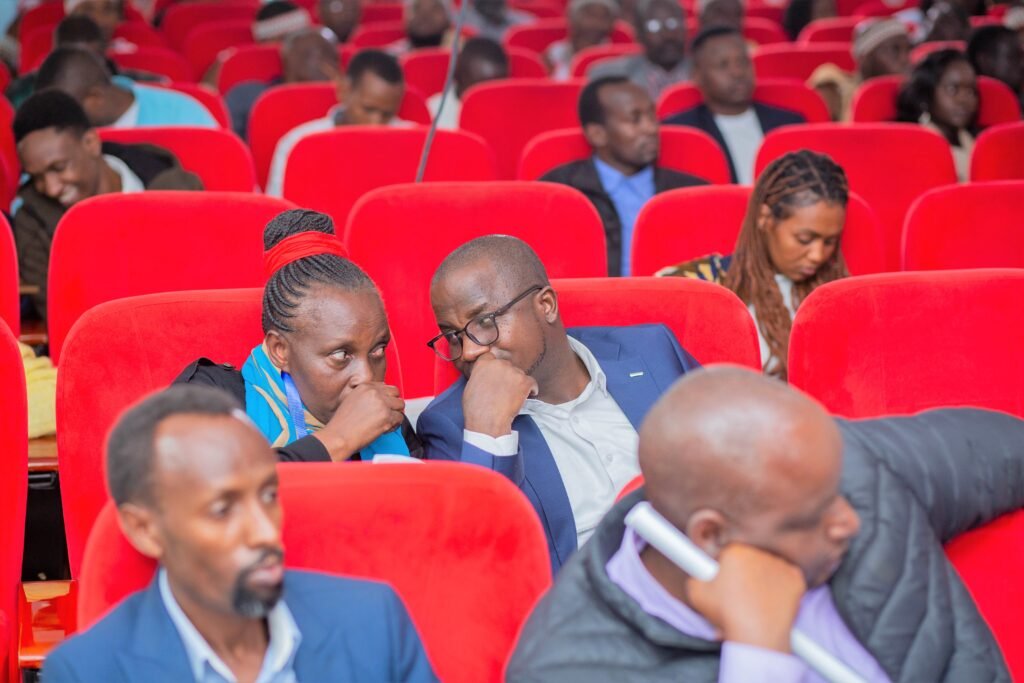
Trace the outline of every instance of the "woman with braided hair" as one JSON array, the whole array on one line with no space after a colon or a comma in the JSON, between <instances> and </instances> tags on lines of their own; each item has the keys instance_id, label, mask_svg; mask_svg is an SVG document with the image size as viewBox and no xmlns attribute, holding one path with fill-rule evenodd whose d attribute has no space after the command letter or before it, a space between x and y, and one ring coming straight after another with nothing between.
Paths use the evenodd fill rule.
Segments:
<instances>
[{"instance_id":1,"label":"woman with braided hair","mask_svg":"<svg viewBox=\"0 0 1024 683\"><path fill-rule=\"evenodd\" d=\"M346 257L329 216L309 210L288 210L271 220L264 230L266 284L264 288L262 322L265 338L252 352L240 371L204 358L192 363L175 382L215 385L234 395L283 460L316 461L366 460L380 454L422 456L422 448L404 414L404 404L396 387L385 385L386 349L392 338L383 304L373 281Z\"/></svg>"},{"instance_id":2,"label":"woman with braided hair","mask_svg":"<svg viewBox=\"0 0 1024 683\"><path fill-rule=\"evenodd\" d=\"M828 156L805 150L786 154L768 165L755 184L733 254L725 257L715 254L664 269L657 275L690 277L719 283L735 292L748 306L757 326L764 369L766 373L785 379L787 375L788 342L793 318L798 307L811 291L823 284L849 275L839 247L848 199L848 186L844 170Z\"/></svg>"}]
</instances>

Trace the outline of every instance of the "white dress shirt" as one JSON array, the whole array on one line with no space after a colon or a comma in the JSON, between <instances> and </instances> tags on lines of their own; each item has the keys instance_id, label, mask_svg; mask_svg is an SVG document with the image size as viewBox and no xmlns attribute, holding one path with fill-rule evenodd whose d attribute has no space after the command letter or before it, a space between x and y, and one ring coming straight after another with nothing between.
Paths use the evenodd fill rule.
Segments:
<instances>
[{"instance_id":1,"label":"white dress shirt","mask_svg":"<svg viewBox=\"0 0 1024 683\"><path fill-rule=\"evenodd\" d=\"M444 108L439 118L438 115L438 110L440 106L443 93L439 92L430 97L427 102L427 105L432 117L438 121L438 128L445 130L456 130L459 126L459 118L461 107L461 103L453 88L444 103Z\"/></svg>"},{"instance_id":2,"label":"white dress shirt","mask_svg":"<svg viewBox=\"0 0 1024 683\"><path fill-rule=\"evenodd\" d=\"M754 172L756 156L764 136L759 120L754 109L750 108L745 112L738 115L714 115L714 120L720 131L725 141L737 175L737 183L750 186L754 181Z\"/></svg>"},{"instance_id":3,"label":"white dress shirt","mask_svg":"<svg viewBox=\"0 0 1024 683\"><path fill-rule=\"evenodd\" d=\"M611 507L620 490L640 473L637 453L638 439L637 432L609 392L605 374L589 349L576 339L569 337L570 346L583 362L591 379L579 396L569 402L553 405L534 399L527 399L519 414L531 417L539 428L552 454L568 496L575 522L578 546L582 546L590 536L601 519ZM466 430L463 435L466 442L497 456L514 456L518 450L518 431L497 438Z\"/></svg>"}]
</instances>

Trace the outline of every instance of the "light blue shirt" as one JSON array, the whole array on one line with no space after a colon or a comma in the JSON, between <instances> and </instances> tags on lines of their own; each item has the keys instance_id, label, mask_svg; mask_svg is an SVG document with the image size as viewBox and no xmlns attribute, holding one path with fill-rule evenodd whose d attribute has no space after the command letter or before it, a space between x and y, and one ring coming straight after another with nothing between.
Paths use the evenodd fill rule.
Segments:
<instances>
[{"instance_id":1,"label":"light blue shirt","mask_svg":"<svg viewBox=\"0 0 1024 683\"><path fill-rule=\"evenodd\" d=\"M114 76L112 80L116 86L131 91L135 98L133 105L111 126L117 128L129 128L151 126L188 126L214 128L219 127L211 113L198 101L187 94L167 89L141 85L121 76Z\"/></svg>"},{"instance_id":2,"label":"light blue shirt","mask_svg":"<svg viewBox=\"0 0 1024 683\"><path fill-rule=\"evenodd\" d=\"M160 593L164 606L184 645L196 683L238 683L230 669L212 649L185 614L174 597L169 585L165 569L160 569L158 581ZM301 641L301 634L291 614L283 600L279 600L267 615L268 645L256 683L297 683L294 667L295 657Z\"/></svg>"},{"instance_id":3,"label":"light blue shirt","mask_svg":"<svg viewBox=\"0 0 1024 683\"><path fill-rule=\"evenodd\" d=\"M593 161L601 184L611 199L619 218L621 227L621 276L630 276L630 259L632 238L636 219L641 209L655 194L654 171L653 164L633 175L627 176L594 156Z\"/></svg>"}]
</instances>

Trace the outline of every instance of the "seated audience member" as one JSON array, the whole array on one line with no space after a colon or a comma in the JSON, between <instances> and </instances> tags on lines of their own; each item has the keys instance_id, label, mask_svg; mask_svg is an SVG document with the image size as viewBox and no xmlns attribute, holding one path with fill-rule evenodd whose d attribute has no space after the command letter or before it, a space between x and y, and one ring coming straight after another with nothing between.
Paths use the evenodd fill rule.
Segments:
<instances>
[{"instance_id":1,"label":"seated audience member","mask_svg":"<svg viewBox=\"0 0 1024 683\"><path fill-rule=\"evenodd\" d=\"M897 681L1010 681L998 644L944 552L943 543L970 529L1024 506L1024 423L1006 414L975 409L934 410L914 416L856 421L837 420L799 391L744 370L719 367L692 373L674 384L651 410L640 431L639 459L646 486L612 507L589 543L567 565L529 618L507 669L507 681L634 682L644 681L807 682L824 680L791 652L790 631L794 626L870 683ZM625 514L643 499L720 566L710 583L693 579L623 523Z\"/></svg>"},{"instance_id":2,"label":"seated audience member","mask_svg":"<svg viewBox=\"0 0 1024 683\"><path fill-rule=\"evenodd\" d=\"M345 256L329 215L300 209L285 211L268 223L264 232L265 258L268 276L263 299L264 340L252 350L240 372L204 358L192 363L175 382L209 384L227 391L243 405L248 416L284 460L317 461L370 460L376 454L421 456L422 449L403 413L404 405L397 388L385 384L386 348L392 339L381 297L371 279Z\"/></svg>"},{"instance_id":3,"label":"seated audience member","mask_svg":"<svg viewBox=\"0 0 1024 683\"><path fill-rule=\"evenodd\" d=\"M441 333L429 343L441 358L452 361L464 377L436 398L419 418L418 429L429 459L451 459L487 467L507 476L526 494L540 517L548 542L552 565L556 570L588 539L622 487L637 475L636 428L665 386L698 365L664 325L565 329L560 317L558 299L536 254L525 242L508 236L487 236L470 241L448 256L435 273L431 285L431 301Z\"/></svg>"},{"instance_id":4,"label":"seated audience member","mask_svg":"<svg viewBox=\"0 0 1024 683\"><path fill-rule=\"evenodd\" d=\"M258 81L246 81L232 87L225 95L225 103L231 115L233 129L243 139L247 139L247 126L252 107L259 96L276 85L337 80L340 68L337 48L317 30L310 28L288 36L281 45L282 75L268 82Z\"/></svg>"},{"instance_id":5,"label":"seated audience member","mask_svg":"<svg viewBox=\"0 0 1024 683\"><path fill-rule=\"evenodd\" d=\"M1003 19L1003 26L1016 33L1023 47L1024 47L1024 6L1010 6Z\"/></svg>"},{"instance_id":6,"label":"seated audience member","mask_svg":"<svg viewBox=\"0 0 1024 683\"><path fill-rule=\"evenodd\" d=\"M690 79L690 65L686 58L686 24L681 5L671 0L639 0L635 9L636 19L635 28L636 38L644 50L643 54L630 56L598 63L588 71L589 80L594 80L607 76L625 76L646 90L652 100L656 101L664 88Z\"/></svg>"},{"instance_id":7,"label":"seated audience member","mask_svg":"<svg viewBox=\"0 0 1024 683\"><path fill-rule=\"evenodd\" d=\"M821 284L849 276L839 247L848 199L848 188L844 170L827 156L806 150L789 153L769 164L754 186L746 215L732 255L724 257L716 254L663 269L658 275L681 276L716 282L735 292L750 310L758 329L762 363L766 373L785 379L787 374L788 343L792 320L801 302Z\"/></svg>"},{"instance_id":8,"label":"seated audience member","mask_svg":"<svg viewBox=\"0 0 1024 683\"><path fill-rule=\"evenodd\" d=\"M836 4L835 0L791 0L785 7L781 25L791 41L797 41L800 33L810 22L819 19L837 16Z\"/></svg>"},{"instance_id":9,"label":"seated audience member","mask_svg":"<svg viewBox=\"0 0 1024 683\"><path fill-rule=\"evenodd\" d=\"M362 0L318 0L319 17L329 40L333 35L333 40L339 43L346 43L358 25L362 14Z\"/></svg>"},{"instance_id":10,"label":"seated audience member","mask_svg":"<svg viewBox=\"0 0 1024 683\"><path fill-rule=\"evenodd\" d=\"M124 0L64 0L65 16L85 16L94 21L101 30L104 42L109 43L113 40L116 28L124 19Z\"/></svg>"},{"instance_id":11,"label":"seated audience member","mask_svg":"<svg viewBox=\"0 0 1024 683\"><path fill-rule=\"evenodd\" d=\"M313 27L312 19L307 11L289 0L273 0L262 4L255 17L255 22L253 26L253 37L257 43L271 43L283 40L289 36Z\"/></svg>"},{"instance_id":12,"label":"seated audience member","mask_svg":"<svg viewBox=\"0 0 1024 683\"><path fill-rule=\"evenodd\" d=\"M974 143L975 125L979 102L976 74L965 54L957 50L942 50L931 54L915 67L909 79L900 90L897 100L897 121L916 122L939 133L949 142L960 182L966 182L969 176L970 158Z\"/></svg>"},{"instance_id":13,"label":"seated audience member","mask_svg":"<svg viewBox=\"0 0 1024 683\"><path fill-rule=\"evenodd\" d=\"M755 83L754 70L745 40L739 31L726 27L712 27L702 31L693 41L693 78L703 97L701 104L666 119L665 124L690 126L700 129L712 136L723 150L729 163L733 182L749 185L753 183L755 159L765 134L783 125L807 123L801 114L753 101Z\"/></svg>"},{"instance_id":14,"label":"seated audience member","mask_svg":"<svg viewBox=\"0 0 1024 683\"><path fill-rule=\"evenodd\" d=\"M698 22L702 30L714 26L720 26L729 27L742 32L745 10L744 3L740 0L699 0L697 7Z\"/></svg>"},{"instance_id":15,"label":"seated audience member","mask_svg":"<svg viewBox=\"0 0 1024 683\"><path fill-rule=\"evenodd\" d=\"M451 10L447 0L404 0L404 24L406 37L388 46L387 50L396 55L401 55L416 49L431 47L451 47L454 36L451 19Z\"/></svg>"},{"instance_id":16,"label":"seated audience member","mask_svg":"<svg viewBox=\"0 0 1024 683\"><path fill-rule=\"evenodd\" d=\"M212 115L196 100L185 94L166 89L136 84L124 77L112 77L103 60L92 52L80 48L62 47L55 50L48 56L39 69L36 87L40 90L52 87L67 93L81 105L93 126L123 128L178 125L216 128L217 124Z\"/></svg>"},{"instance_id":17,"label":"seated audience member","mask_svg":"<svg viewBox=\"0 0 1024 683\"><path fill-rule=\"evenodd\" d=\"M42 676L48 683L144 681L437 681L414 626L399 596L386 583L285 569L281 530L283 512L278 495L277 459L260 434L228 395L212 388L177 386L151 396L127 411L115 425L107 445L107 481L125 537L138 552L160 563L151 585L125 599L94 626L64 642L47 657Z\"/></svg>"},{"instance_id":18,"label":"seated audience member","mask_svg":"<svg viewBox=\"0 0 1024 683\"><path fill-rule=\"evenodd\" d=\"M488 81L509 78L509 64L507 55L501 46L495 41L485 38L474 37L467 40L460 51L453 82L453 89L444 100L443 110L441 106L443 93L437 93L429 98L427 104L432 116L439 119L438 128L453 130L458 128L462 99L471 86Z\"/></svg>"},{"instance_id":19,"label":"seated audience member","mask_svg":"<svg viewBox=\"0 0 1024 683\"><path fill-rule=\"evenodd\" d=\"M951 41L967 41L971 35L970 15L962 4L948 0L938 0L932 3L922 2L923 21L921 27L924 37L922 42Z\"/></svg>"},{"instance_id":20,"label":"seated audience member","mask_svg":"<svg viewBox=\"0 0 1024 683\"><path fill-rule=\"evenodd\" d=\"M583 49L609 43L611 34L619 14L619 8L614 0L574 0L568 4L568 37L551 44L544 53L543 57L551 72L553 80L562 81L570 79L570 65L574 56Z\"/></svg>"},{"instance_id":21,"label":"seated audience member","mask_svg":"<svg viewBox=\"0 0 1024 683\"><path fill-rule=\"evenodd\" d=\"M632 238L636 219L643 205L658 193L677 188L705 184L703 179L655 165L659 154L659 127L653 102L645 91L627 78L612 76L592 81L585 86L579 99L579 115L584 134L593 152L591 157L563 165L547 173L540 180L568 185L582 192L594 205L601 217L605 231L610 276L629 275Z\"/></svg>"},{"instance_id":22,"label":"seated audience member","mask_svg":"<svg viewBox=\"0 0 1024 683\"><path fill-rule=\"evenodd\" d=\"M45 319L48 267L51 243L59 221L70 206L90 197L111 192L140 192L146 190L199 190L203 187L197 176L184 170L173 154L164 149L147 144L129 145L112 142L102 142L80 106L68 94L48 89L31 96L16 113L13 126L19 160L28 179L18 191L19 206L13 220L21 282L39 287L34 303L37 313Z\"/></svg>"},{"instance_id":23,"label":"seated audience member","mask_svg":"<svg viewBox=\"0 0 1024 683\"><path fill-rule=\"evenodd\" d=\"M475 31L475 35L491 39L500 43L509 29L513 27L534 22L536 18L531 14L507 7L506 0L469 0L469 6L465 11L465 26Z\"/></svg>"},{"instance_id":24,"label":"seated audience member","mask_svg":"<svg viewBox=\"0 0 1024 683\"><path fill-rule=\"evenodd\" d=\"M835 121L849 121L851 117L851 107L853 96L859 86L870 79L882 76L897 75L904 76L909 74L911 43L908 29L903 22L893 19L868 19L856 25L852 51L857 67L856 73L850 74L831 63L819 66L808 80L808 85L817 90L829 107L831 117Z\"/></svg>"},{"instance_id":25,"label":"seated audience member","mask_svg":"<svg viewBox=\"0 0 1024 683\"><path fill-rule=\"evenodd\" d=\"M1003 26L984 26L975 30L967 48L968 57L978 75L994 78L1006 84L1017 96L1022 105L1024 105L1024 46L1015 32Z\"/></svg>"},{"instance_id":26,"label":"seated audience member","mask_svg":"<svg viewBox=\"0 0 1024 683\"><path fill-rule=\"evenodd\" d=\"M302 139L314 133L330 130L338 126L351 125L408 125L395 117L404 96L405 84L401 67L393 56L378 50L363 50L352 58L344 77L337 80L337 95L340 104L331 109L325 117L301 124L284 135L277 143L272 160L266 193L273 196L281 196L283 191L284 175L289 155L296 144Z\"/></svg>"}]
</instances>

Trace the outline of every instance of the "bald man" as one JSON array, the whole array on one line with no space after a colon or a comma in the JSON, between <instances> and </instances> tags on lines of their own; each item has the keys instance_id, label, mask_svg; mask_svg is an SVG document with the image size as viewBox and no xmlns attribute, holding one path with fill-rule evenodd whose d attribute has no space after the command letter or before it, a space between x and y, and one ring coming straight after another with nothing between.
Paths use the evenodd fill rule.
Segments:
<instances>
[{"instance_id":1,"label":"bald man","mask_svg":"<svg viewBox=\"0 0 1024 683\"><path fill-rule=\"evenodd\" d=\"M557 569L588 539L620 489L640 472L636 458L637 427L657 398L677 377L699 366L664 325L566 329L561 319L557 296L538 257L525 242L509 236L489 236L470 241L448 256L435 274L431 286L431 301L441 334L428 343L442 359L452 361L464 377L436 398L419 418L417 430L424 443L427 458L450 459L481 465L504 474L526 494L539 516L547 536L553 569Z\"/></svg>"},{"instance_id":2,"label":"bald man","mask_svg":"<svg viewBox=\"0 0 1024 683\"><path fill-rule=\"evenodd\" d=\"M815 682L823 680L790 653L789 634L794 624L868 681L1009 681L1009 674L993 637L943 551L942 544L971 528L1024 506L1024 421L999 413L972 409L937 410L910 417L847 422L834 420L814 401L782 383L734 368L716 368L691 374L676 383L650 412L640 431L639 458L647 486L618 503L599 526L591 542L570 562L528 621L509 666L507 681L578 681L730 681ZM693 580L623 525L626 513L643 498L721 565L718 575L709 584Z\"/></svg>"}]
</instances>

